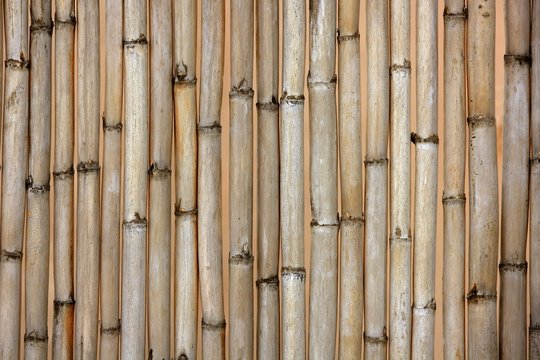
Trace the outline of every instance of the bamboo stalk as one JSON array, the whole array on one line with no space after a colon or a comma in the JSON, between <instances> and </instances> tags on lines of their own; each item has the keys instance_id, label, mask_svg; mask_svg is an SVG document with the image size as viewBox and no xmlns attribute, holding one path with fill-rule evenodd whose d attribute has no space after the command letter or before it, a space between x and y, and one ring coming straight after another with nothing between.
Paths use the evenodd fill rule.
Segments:
<instances>
[{"instance_id":1,"label":"bamboo stalk","mask_svg":"<svg viewBox=\"0 0 540 360\"><path fill-rule=\"evenodd\" d=\"M197 247L197 110L196 87L197 11L197 1L191 0L183 0L174 2L174 33L175 81L174 85L175 119L176 195L175 199L176 231L175 311L175 359L195 359L197 354L197 304L198 300Z\"/></svg>"},{"instance_id":2,"label":"bamboo stalk","mask_svg":"<svg viewBox=\"0 0 540 360\"><path fill-rule=\"evenodd\" d=\"M438 167L438 80L437 42L438 38L437 23L438 8L437 2L429 0L416 2L416 53L417 57L416 72L416 116L417 132L411 136L412 141L416 146L415 203L415 230L413 295L414 297L412 327L412 359L433 359L435 355L435 274L437 213Z\"/></svg>"},{"instance_id":3,"label":"bamboo stalk","mask_svg":"<svg viewBox=\"0 0 540 360\"><path fill-rule=\"evenodd\" d=\"M527 264L526 259L529 191L529 147L530 81L529 77L530 53L530 1L520 1L506 1L506 26L505 85L505 108L503 160L502 200L501 255L499 267L501 282L500 320L499 325L500 359L527 358Z\"/></svg>"},{"instance_id":4,"label":"bamboo stalk","mask_svg":"<svg viewBox=\"0 0 540 360\"><path fill-rule=\"evenodd\" d=\"M281 313L282 360L306 359L305 299L304 236L304 140L303 136L304 110L304 83L306 12L305 0L284 0L283 5L282 92L280 104L280 132L279 136L280 150L280 229L282 260L282 293Z\"/></svg>"},{"instance_id":5,"label":"bamboo stalk","mask_svg":"<svg viewBox=\"0 0 540 360\"><path fill-rule=\"evenodd\" d=\"M388 338L386 333L387 311L387 299L386 295L387 287L387 269L388 163L387 154L389 115L389 76L388 67L389 63L388 24L388 6L387 1L381 1L369 0L366 5L367 33L367 65L369 70L367 76L367 115L365 173L366 171L365 194L365 267L364 293L365 303L364 359L386 359Z\"/></svg>"},{"instance_id":6,"label":"bamboo stalk","mask_svg":"<svg viewBox=\"0 0 540 360\"><path fill-rule=\"evenodd\" d=\"M390 207L390 336L389 356L393 359L409 359L411 354L411 249L410 208L410 79L411 75L410 52L410 0L392 0L390 13L391 23L391 59L390 76L391 80L390 123L391 137L390 150L391 154L390 181L391 200Z\"/></svg>"},{"instance_id":7,"label":"bamboo stalk","mask_svg":"<svg viewBox=\"0 0 540 360\"><path fill-rule=\"evenodd\" d=\"M363 251L364 247L363 238L364 226L362 192L362 158L360 92L360 52L359 13L360 1L356 0L338 2L338 38L339 62L338 66L339 114L339 154L341 182L341 210L340 285L339 344L339 359L360 359L362 354L362 339L364 296L363 291Z\"/></svg>"},{"instance_id":8,"label":"bamboo stalk","mask_svg":"<svg viewBox=\"0 0 540 360\"><path fill-rule=\"evenodd\" d=\"M74 171L73 167L74 155L74 75L75 5L74 0L56 0L55 29L55 126L54 203L54 285L55 291L53 337L53 359L71 359L73 355L74 305L74 254L73 250L74 236Z\"/></svg>"},{"instance_id":9,"label":"bamboo stalk","mask_svg":"<svg viewBox=\"0 0 540 360\"><path fill-rule=\"evenodd\" d=\"M147 225L148 145L148 118L149 114L148 93L148 46L146 33L147 27L147 2L143 0L125 0L124 5L124 110L124 201L123 248L121 314L122 323L121 342L121 358L130 359L145 359L145 308Z\"/></svg>"},{"instance_id":10,"label":"bamboo stalk","mask_svg":"<svg viewBox=\"0 0 540 360\"><path fill-rule=\"evenodd\" d=\"M224 2L219 0L205 0L202 4L202 53L200 103L200 118L198 126L198 190L197 199L199 210L198 232L199 236L198 246L202 312L202 353L203 359L225 359L225 330L226 324L224 315L223 294L222 238L221 227L221 127L220 122L223 81L223 75L225 15Z\"/></svg>"},{"instance_id":11,"label":"bamboo stalk","mask_svg":"<svg viewBox=\"0 0 540 360\"><path fill-rule=\"evenodd\" d=\"M105 115L103 119L103 146L102 211L101 281L101 304L100 359L104 360L109 359L118 359L120 327L119 308L120 230L120 201L122 126L122 48L123 14L123 1L109 0L106 4L106 22L107 34L106 41Z\"/></svg>"},{"instance_id":12,"label":"bamboo stalk","mask_svg":"<svg viewBox=\"0 0 540 360\"><path fill-rule=\"evenodd\" d=\"M30 55L32 62L30 89L30 145L28 169L29 173L26 185L28 210L27 217L25 296L25 315L26 328L24 340L25 359L47 359L48 337L48 310L50 211L49 205L50 185L50 159L51 91L51 49L53 25L51 15L51 0L33 1L31 5L30 48Z\"/></svg>"},{"instance_id":13,"label":"bamboo stalk","mask_svg":"<svg viewBox=\"0 0 540 360\"><path fill-rule=\"evenodd\" d=\"M171 195L171 172L173 109L173 91L171 79L173 78L172 51L172 5L170 0L150 2L150 90L150 167L148 171L150 177L149 212L149 221L148 300L148 324L149 350L153 357L160 359L170 359L170 283L171 261L170 255L171 245L171 207L170 203Z\"/></svg>"},{"instance_id":14,"label":"bamboo stalk","mask_svg":"<svg viewBox=\"0 0 540 360\"><path fill-rule=\"evenodd\" d=\"M530 69L531 113L530 125L531 143L530 176L529 194L530 212L529 236L530 240L530 317L529 340L529 355L531 360L540 360L540 280L540 247L540 90L540 62L532 60ZM535 0L532 3L531 56L534 60L540 58L540 1Z\"/></svg>"},{"instance_id":15,"label":"bamboo stalk","mask_svg":"<svg viewBox=\"0 0 540 360\"><path fill-rule=\"evenodd\" d=\"M28 169L28 121L29 99L28 24L28 5L26 0L6 0L4 4L6 53L5 72L3 138L2 165L1 227L0 274L0 288L2 292L0 304L0 359L19 359L19 344L21 299L21 271L26 198L25 185Z\"/></svg>"},{"instance_id":16,"label":"bamboo stalk","mask_svg":"<svg viewBox=\"0 0 540 360\"><path fill-rule=\"evenodd\" d=\"M446 0L444 15L444 117L444 189L443 193L444 233L443 286L443 352L445 358L465 359L465 303L464 299L465 289L465 187L466 126L465 73L465 30L466 12L464 0Z\"/></svg>"},{"instance_id":17,"label":"bamboo stalk","mask_svg":"<svg viewBox=\"0 0 540 360\"><path fill-rule=\"evenodd\" d=\"M311 222L311 261L310 284L309 329L309 357L315 359L330 359L335 355L336 339L338 288L338 243L339 221L337 194L337 159L336 88L335 62L336 48L334 32L336 25L336 1L317 0L310 3L310 69L308 78L310 125L310 168L312 221Z\"/></svg>"},{"instance_id":18,"label":"bamboo stalk","mask_svg":"<svg viewBox=\"0 0 540 360\"><path fill-rule=\"evenodd\" d=\"M467 81L469 98L468 102L469 146L470 231L469 248L469 291L467 296L468 308L468 358L498 358L497 331L497 303L496 298L497 262L499 225L497 165L497 143L494 110L494 61L495 39L495 1L471 0L468 4L468 37L467 41L468 67Z\"/></svg>"},{"instance_id":19,"label":"bamboo stalk","mask_svg":"<svg viewBox=\"0 0 540 360\"><path fill-rule=\"evenodd\" d=\"M258 293L257 358L263 360L279 359L280 349L279 324L279 281L278 277L279 265L279 108L277 103L279 80L279 15L278 2L271 0L266 1L258 0L257 5L257 103L258 125L257 133L258 139L257 151L258 165L257 172L258 186L257 197L258 201L257 222L258 255L257 284Z\"/></svg>"}]
</instances>

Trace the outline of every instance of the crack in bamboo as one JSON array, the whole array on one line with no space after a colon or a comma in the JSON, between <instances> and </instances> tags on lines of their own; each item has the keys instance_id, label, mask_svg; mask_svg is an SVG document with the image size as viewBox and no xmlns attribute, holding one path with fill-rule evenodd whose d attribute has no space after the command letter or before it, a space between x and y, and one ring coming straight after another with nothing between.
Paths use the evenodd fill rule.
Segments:
<instances>
[{"instance_id":1,"label":"crack in bamboo","mask_svg":"<svg viewBox=\"0 0 540 360\"><path fill-rule=\"evenodd\" d=\"M12 261L19 262L21 261L23 256L23 252L19 250L10 251L10 250L3 249L0 253L0 262L5 262Z\"/></svg>"},{"instance_id":2,"label":"crack in bamboo","mask_svg":"<svg viewBox=\"0 0 540 360\"><path fill-rule=\"evenodd\" d=\"M99 163L93 160L88 160L90 161L84 161L80 162L77 166L77 173L81 174L94 173L98 173L100 172L100 168Z\"/></svg>"},{"instance_id":3,"label":"crack in bamboo","mask_svg":"<svg viewBox=\"0 0 540 360\"><path fill-rule=\"evenodd\" d=\"M413 132L411 134L411 142L416 145L418 144L425 143L430 143L438 145L439 143L439 139L438 135L434 134L431 134L431 135L427 137L423 137Z\"/></svg>"},{"instance_id":4,"label":"crack in bamboo","mask_svg":"<svg viewBox=\"0 0 540 360\"><path fill-rule=\"evenodd\" d=\"M517 263L507 263L501 262L499 265L499 270L501 273L510 272L522 272L526 273L528 269L528 264L525 260L525 262Z\"/></svg>"},{"instance_id":5,"label":"crack in bamboo","mask_svg":"<svg viewBox=\"0 0 540 360\"><path fill-rule=\"evenodd\" d=\"M29 333L24 335L24 342L27 343L47 343L48 341L48 335L47 333L43 334L39 334L36 330L34 330Z\"/></svg>"}]
</instances>

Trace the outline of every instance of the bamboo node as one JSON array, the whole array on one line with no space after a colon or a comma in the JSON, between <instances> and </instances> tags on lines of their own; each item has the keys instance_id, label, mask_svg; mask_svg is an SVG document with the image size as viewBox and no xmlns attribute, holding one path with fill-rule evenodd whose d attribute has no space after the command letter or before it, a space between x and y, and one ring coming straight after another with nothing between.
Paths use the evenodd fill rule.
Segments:
<instances>
[{"instance_id":1,"label":"bamboo node","mask_svg":"<svg viewBox=\"0 0 540 360\"><path fill-rule=\"evenodd\" d=\"M243 78L238 85L233 86L229 94L230 97L241 96L249 97L253 97L254 93L253 89L250 87L246 78Z\"/></svg>"},{"instance_id":2,"label":"bamboo node","mask_svg":"<svg viewBox=\"0 0 540 360\"><path fill-rule=\"evenodd\" d=\"M100 324L100 331L102 335L106 335L115 336L119 335L121 331L121 321L119 318L117 325L113 327L104 328L102 325L101 321Z\"/></svg>"},{"instance_id":3,"label":"bamboo node","mask_svg":"<svg viewBox=\"0 0 540 360\"><path fill-rule=\"evenodd\" d=\"M22 251L18 250L11 251L4 249L3 249L0 254L0 262L16 261L17 262L21 261L23 255Z\"/></svg>"},{"instance_id":4,"label":"bamboo node","mask_svg":"<svg viewBox=\"0 0 540 360\"><path fill-rule=\"evenodd\" d=\"M74 169L73 166L68 167L70 168L64 169L60 169L53 172L53 176L56 178L61 179L70 178L68 177L73 177L74 173Z\"/></svg>"},{"instance_id":5,"label":"bamboo node","mask_svg":"<svg viewBox=\"0 0 540 360\"><path fill-rule=\"evenodd\" d=\"M141 33L138 38L129 40L124 40L123 43L124 47L129 48L134 48L136 44L137 45L146 45L149 43L148 42L145 35Z\"/></svg>"},{"instance_id":6,"label":"bamboo node","mask_svg":"<svg viewBox=\"0 0 540 360\"><path fill-rule=\"evenodd\" d=\"M180 354L176 360L189 360L188 356L186 354L182 353L183 354Z\"/></svg>"},{"instance_id":7,"label":"bamboo node","mask_svg":"<svg viewBox=\"0 0 540 360\"><path fill-rule=\"evenodd\" d=\"M362 215L358 217L350 216L342 216L340 220L340 223L346 225L344 224L349 224L355 226L364 224L365 220L364 216Z\"/></svg>"},{"instance_id":8,"label":"bamboo node","mask_svg":"<svg viewBox=\"0 0 540 360\"><path fill-rule=\"evenodd\" d=\"M467 118L467 121L470 127L486 127L495 126L495 121L496 121L494 116L486 115L476 115Z\"/></svg>"},{"instance_id":9,"label":"bamboo node","mask_svg":"<svg viewBox=\"0 0 540 360\"><path fill-rule=\"evenodd\" d=\"M530 159L530 164L533 165L540 164L540 153Z\"/></svg>"},{"instance_id":10,"label":"bamboo node","mask_svg":"<svg viewBox=\"0 0 540 360\"><path fill-rule=\"evenodd\" d=\"M275 97L272 97L272 101L270 102L262 102L264 103L258 102L257 101L256 106L258 110L263 110L273 112L277 112L279 109L279 105Z\"/></svg>"},{"instance_id":11,"label":"bamboo node","mask_svg":"<svg viewBox=\"0 0 540 360\"><path fill-rule=\"evenodd\" d=\"M175 208L174 215L178 217L185 216L196 216L197 214L197 208L186 209L182 208L180 204L175 204Z\"/></svg>"},{"instance_id":12,"label":"bamboo node","mask_svg":"<svg viewBox=\"0 0 540 360\"><path fill-rule=\"evenodd\" d=\"M30 32L45 32L50 35L52 34L54 25L52 21L48 19L50 21L36 20L33 19L30 28Z\"/></svg>"},{"instance_id":13,"label":"bamboo node","mask_svg":"<svg viewBox=\"0 0 540 360\"><path fill-rule=\"evenodd\" d=\"M84 161L80 162L77 166L77 172L82 174L91 173L99 173L100 169L99 165L96 161L92 160L88 160L90 161Z\"/></svg>"},{"instance_id":14,"label":"bamboo node","mask_svg":"<svg viewBox=\"0 0 540 360\"><path fill-rule=\"evenodd\" d=\"M74 300L72 295L70 295L70 297L66 300L54 300L54 303L55 309L62 307L67 306L67 307L75 305L75 300Z\"/></svg>"},{"instance_id":15,"label":"bamboo node","mask_svg":"<svg viewBox=\"0 0 540 360\"><path fill-rule=\"evenodd\" d=\"M47 333L43 334L39 334L36 330L34 330L29 333L24 335L24 342L27 343L47 343L48 339L48 337Z\"/></svg>"},{"instance_id":16,"label":"bamboo node","mask_svg":"<svg viewBox=\"0 0 540 360\"><path fill-rule=\"evenodd\" d=\"M145 228L147 225L147 219L139 214L139 212L135 212L134 217L133 219L128 221L126 220L123 221L124 226L129 227L141 227Z\"/></svg>"},{"instance_id":17,"label":"bamboo node","mask_svg":"<svg viewBox=\"0 0 540 360\"><path fill-rule=\"evenodd\" d=\"M480 293L478 290L476 283L474 283L473 286L469 292L466 296L466 300L467 299L469 303L474 303L485 302L496 301L497 296L494 294Z\"/></svg>"},{"instance_id":18,"label":"bamboo node","mask_svg":"<svg viewBox=\"0 0 540 360\"><path fill-rule=\"evenodd\" d=\"M111 124L107 123L106 118L104 114L102 114L102 125L104 130L107 131L112 131L121 132L123 127L123 125L121 121L114 123Z\"/></svg>"},{"instance_id":19,"label":"bamboo node","mask_svg":"<svg viewBox=\"0 0 540 360\"><path fill-rule=\"evenodd\" d=\"M439 139L437 135L438 134L432 134L429 136L424 138L413 132L411 134L411 141L413 144L426 143L439 144Z\"/></svg>"},{"instance_id":20,"label":"bamboo node","mask_svg":"<svg viewBox=\"0 0 540 360\"><path fill-rule=\"evenodd\" d=\"M311 73L308 73L307 82L308 88L310 89L314 87L321 86L323 86L329 88L335 88L335 84L337 83L337 76L335 73L332 78L328 80L314 80L311 75Z\"/></svg>"},{"instance_id":21,"label":"bamboo node","mask_svg":"<svg viewBox=\"0 0 540 360\"><path fill-rule=\"evenodd\" d=\"M310 224L311 227L338 227L340 226L339 215L339 213L337 219L335 223L322 223L316 220L317 219L312 219L311 223Z\"/></svg>"},{"instance_id":22,"label":"bamboo node","mask_svg":"<svg viewBox=\"0 0 540 360\"><path fill-rule=\"evenodd\" d=\"M191 79L187 77L188 73L188 71L187 64L186 66L182 60L182 63L176 65L174 78L173 79L173 84L186 85L196 85L197 79L195 78Z\"/></svg>"},{"instance_id":23,"label":"bamboo node","mask_svg":"<svg viewBox=\"0 0 540 360\"><path fill-rule=\"evenodd\" d=\"M77 23L76 18L74 15L72 15L68 18L64 19L62 19L57 16L55 16L55 24L57 28L60 25L68 25L73 26Z\"/></svg>"},{"instance_id":24,"label":"bamboo node","mask_svg":"<svg viewBox=\"0 0 540 360\"><path fill-rule=\"evenodd\" d=\"M50 191L50 185L48 181L47 184L38 185L33 183L33 176L29 175L26 181L26 190L31 192L34 193L45 193Z\"/></svg>"},{"instance_id":25,"label":"bamboo node","mask_svg":"<svg viewBox=\"0 0 540 360\"><path fill-rule=\"evenodd\" d=\"M248 244L243 244L242 251L239 253L232 256L230 254L229 259L229 264L241 264L248 265L252 264L254 259L250 252L250 250Z\"/></svg>"},{"instance_id":26,"label":"bamboo node","mask_svg":"<svg viewBox=\"0 0 540 360\"><path fill-rule=\"evenodd\" d=\"M533 337L540 338L540 324L535 324L537 325L531 325L529 328L529 332Z\"/></svg>"},{"instance_id":27,"label":"bamboo node","mask_svg":"<svg viewBox=\"0 0 540 360\"><path fill-rule=\"evenodd\" d=\"M414 304L413 307L413 309L422 310L430 310L435 311L436 309L436 303L434 298L432 298L429 302L423 305L418 305Z\"/></svg>"},{"instance_id":28,"label":"bamboo node","mask_svg":"<svg viewBox=\"0 0 540 360\"><path fill-rule=\"evenodd\" d=\"M448 196L443 192L442 202L443 204L460 203L464 204L466 201L466 195L463 193L451 196L449 194Z\"/></svg>"},{"instance_id":29,"label":"bamboo node","mask_svg":"<svg viewBox=\"0 0 540 360\"><path fill-rule=\"evenodd\" d=\"M258 288L264 286L266 286L277 289L279 285L279 278L277 275L273 275L268 277L259 279L256 282L257 289Z\"/></svg>"},{"instance_id":30,"label":"bamboo node","mask_svg":"<svg viewBox=\"0 0 540 360\"><path fill-rule=\"evenodd\" d=\"M21 59L6 59L5 64L6 68L19 69L28 69L30 66L30 62L24 58L23 54L21 54Z\"/></svg>"},{"instance_id":31,"label":"bamboo node","mask_svg":"<svg viewBox=\"0 0 540 360\"><path fill-rule=\"evenodd\" d=\"M199 133L221 133L221 126L219 123L215 123L211 125L199 126L197 127Z\"/></svg>"},{"instance_id":32,"label":"bamboo node","mask_svg":"<svg viewBox=\"0 0 540 360\"><path fill-rule=\"evenodd\" d=\"M366 166L378 166L385 165L388 163L388 159L386 158L381 158L379 159L366 159L364 162Z\"/></svg>"},{"instance_id":33,"label":"bamboo node","mask_svg":"<svg viewBox=\"0 0 540 360\"><path fill-rule=\"evenodd\" d=\"M504 272L527 272L528 267L528 263L525 261L526 262L518 263L500 263L499 265L499 269L501 273Z\"/></svg>"},{"instance_id":34,"label":"bamboo node","mask_svg":"<svg viewBox=\"0 0 540 360\"><path fill-rule=\"evenodd\" d=\"M443 14L443 17L445 21L458 20L462 20L464 21L467 17L467 8L463 6L463 10L460 12L454 12L456 13L449 12L448 8L445 7Z\"/></svg>"},{"instance_id":35,"label":"bamboo node","mask_svg":"<svg viewBox=\"0 0 540 360\"><path fill-rule=\"evenodd\" d=\"M149 168L148 171L148 175L151 177L162 177L169 176L171 173L171 169L170 169L166 167L161 167L156 163L152 163Z\"/></svg>"},{"instance_id":36,"label":"bamboo node","mask_svg":"<svg viewBox=\"0 0 540 360\"><path fill-rule=\"evenodd\" d=\"M287 278L297 279L303 281L305 280L306 273L304 267L292 267L288 266L286 267L282 267L282 278L289 277Z\"/></svg>"},{"instance_id":37,"label":"bamboo node","mask_svg":"<svg viewBox=\"0 0 540 360\"><path fill-rule=\"evenodd\" d=\"M214 322L210 322L206 321L203 317L201 324L203 330L208 330L212 331L216 330L217 331L221 331L225 329L226 327L226 322L227 321L223 320L213 323Z\"/></svg>"},{"instance_id":38,"label":"bamboo node","mask_svg":"<svg viewBox=\"0 0 540 360\"><path fill-rule=\"evenodd\" d=\"M384 327L383 330L382 336L368 336L364 331L364 341L368 343L375 344L379 343L386 344L388 341L388 337L386 331L386 327Z\"/></svg>"},{"instance_id":39,"label":"bamboo node","mask_svg":"<svg viewBox=\"0 0 540 360\"><path fill-rule=\"evenodd\" d=\"M305 99L304 95L289 95L289 94L285 92L282 96L280 100L281 105L286 104L290 104L292 105L299 104L303 105L305 100Z\"/></svg>"},{"instance_id":40,"label":"bamboo node","mask_svg":"<svg viewBox=\"0 0 540 360\"><path fill-rule=\"evenodd\" d=\"M390 70L390 75L395 72L402 72L409 73L410 75L411 69L411 64L409 60L405 59L404 59L402 64L394 63L396 64L391 65Z\"/></svg>"},{"instance_id":41,"label":"bamboo node","mask_svg":"<svg viewBox=\"0 0 540 360\"><path fill-rule=\"evenodd\" d=\"M341 34L341 33L338 28L337 34L337 38L338 42L357 41L359 41L360 37L360 35L358 32L351 34Z\"/></svg>"},{"instance_id":42,"label":"bamboo node","mask_svg":"<svg viewBox=\"0 0 540 360\"><path fill-rule=\"evenodd\" d=\"M505 64L510 65L516 64L519 65L525 65L530 66L531 62L531 56L527 55L511 54L505 54L504 56L504 60Z\"/></svg>"}]
</instances>

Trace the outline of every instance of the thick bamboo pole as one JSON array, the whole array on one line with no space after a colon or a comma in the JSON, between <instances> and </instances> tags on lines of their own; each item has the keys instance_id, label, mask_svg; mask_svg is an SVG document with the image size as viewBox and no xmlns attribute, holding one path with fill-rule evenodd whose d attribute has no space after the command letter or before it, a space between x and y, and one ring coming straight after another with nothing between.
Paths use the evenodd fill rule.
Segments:
<instances>
[{"instance_id":1,"label":"thick bamboo pole","mask_svg":"<svg viewBox=\"0 0 540 360\"><path fill-rule=\"evenodd\" d=\"M365 301L364 359L387 359L387 344L388 340L386 331L387 315L387 299L386 295L387 287L387 264L388 166L387 151L389 119L389 75L388 6L387 1L368 0L366 5L367 33L367 65L369 70L367 76L367 115L365 171L366 175L365 190L365 263L364 297Z\"/></svg>"},{"instance_id":2,"label":"thick bamboo pole","mask_svg":"<svg viewBox=\"0 0 540 360\"><path fill-rule=\"evenodd\" d=\"M258 165L257 171L258 185L257 196L258 200L257 223L258 254L257 285L258 292L257 359L264 360L279 359L280 340L279 333L279 282L278 277L279 263L279 107L277 102L279 81L279 19L278 2L273 0L258 0L257 5L257 103L258 125L257 133L258 139L257 151Z\"/></svg>"},{"instance_id":3,"label":"thick bamboo pole","mask_svg":"<svg viewBox=\"0 0 540 360\"><path fill-rule=\"evenodd\" d=\"M444 14L444 149L444 189L442 198L444 219L443 298L443 351L445 359L460 358L465 359L465 303L464 299L465 289L465 191L466 124L465 75L465 30L466 12L464 0L446 0Z\"/></svg>"},{"instance_id":4,"label":"thick bamboo pole","mask_svg":"<svg viewBox=\"0 0 540 360\"><path fill-rule=\"evenodd\" d=\"M498 358L497 331L497 297L496 290L499 223L497 165L497 142L494 111L494 61L495 39L495 0L469 0L468 5L468 26L467 35L468 72L467 76L468 94L469 154L470 224L469 255L469 291L467 296L468 308L468 358Z\"/></svg>"},{"instance_id":5,"label":"thick bamboo pole","mask_svg":"<svg viewBox=\"0 0 540 360\"><path fill-rule=\"evenodd\" d=\"M53 336L53 359L71 359L73 355L74 307L74 254L73 250L74 238L74 170L73 166L74 156L74 75L75 5L75 0L55 0L55 103L55 134L54 187L54 286L55 290Z\"/></svg>"},{"instance_id":6,"label":"thick bamboo pole","mask_svg":"<svg viewBox=\"0 0 540 360\"><path fill-rule=\"evenodd\" d=\"M0 288L2 292L0 301L0 358L7 359L19 359L19 346L21 295L21 271L26 198L25 185L28 168L29 65L28 56L28 5L26 0L5 0L4 4L6 53L5 70L3 138L2 165L1 227L0 272Z\"/></svg>"},{"instance_id":7,"label":"thick bamboo pole","mask_svg":"<svg viewBox=\"0 0 540 360\"><path fill-rule=\"evenodd\" d=\"M339 359L360 359L362 354L362 339L364 302L363 285L363 244L364 226L362 192L362 152L361 129L360 92L360 52L359 13L360 1L356 0L339 1L338 14L338 43L339 57L338 72L339 139L339 153L341 184L341 210L340 287L339 342Z\"/></svg>"},{"instance_id":8,"label":"thick bamboo pole","mask_svg":"<svg viewBox=\"0 0 540 360\"><path fill-rule=\"evenodd\" d=\"M438 39L437 24L438 5L436 1L428 0L418 0L416 4L416 54L417 58L416 71L416 133L412 133L411 140L416 146L415 201L415 219L414 226L415 232L413 293L414 297L412 327L412 359L433 359L435 354L435 258L437 215L438 167L438 96L437 43Z\"/></svg>"},{"instance_id":9,"label":"thick bamboo pole","mask_svg":"<svg viewBox=\"0 0 540 360\"><path fill-rule=\"evenodd\" d=\"M335 352L338 288L338 237L339 226L337 196L337 146L335 53L336 49L334 31L336 24L336 2L332 0L315 0L310 2L310 69L308 78L310 121L310 168L312 221L311 222L311 258L309 324L309 357L313 359L328 359L333 357Z\"/></svg>"},{"instance_id":10,"label":"thick bamboo pole","mask_svg":"<svg viewBox=\"0 0 540 360\"><path fill-rule=\"evenodd\" d=\"M230 30L231 42L231 90L229 94L230 123L229 202L230 223L229 228L230 249L229 258L229 311L230 318L229 337L229 358L234 359L251 359L253 355L253 258L252 254L253 202L253 58L254 6L253 0L231 0Z\"/></svg>"},{"instance_id":11,"label":"thick bamboo pole","mask_svg":"<svg viewBox=\"0 0 540 360\"><path fill-rule=\"evenodd\" d=\"M121 359L145 359L145 306L147 227L148 143L148 118L149 114L148 93L148 45L146 33L147 29L147 2L143 0L125 0L124 5L124 123L124 211L123 234L122 291L121 318L122 322L121 343Z\"/></svg>"},{"instance_id":12,"label":"thick bamboo pole","mask_svg":"<svg viewBox=\"0 0 540 360\"><path fill-rule=\"evenodd\" d=\"M529 193L529 151L530 81L529 75L530 55L530 2L526 0L506 1L506 22L505 89L505 108L503 160L502 198L501 261L499 265L501 288L499 333L500 349L499 355L501 359L518 359L527 357L527 264L526 259Z\"/></svg>"},{"instance_id":13,"label":"thick bamboo pole","mask_svg":"<svg viewBox=\"0 0 540 360\"><path fill-rule=\"evenodd\" d=\"M199 236L198 247L202 310L202 339L203 359L225 359L225 330L226 324L224 315L223 294L223 284L221 214L221 127L220 122L223 85L225 12L223 0L204 0L202 4L202 53L200 103L200 118L198 128L198 191L197 200L199 208L198 231Z\"/></svg>"},{"instance_id":14,"label":"thick bamboo pole","mask_svg":"<svg viewBox=\"0 0 540 360\"><path fill-rule=\"evenodd\" d=\"M301 359L306 358L305 301L304 235L304 140L303 136L304 112L304 84L306 12L305 0L283 0L282 94L280 104L280 229L282 260L282 289L281 318L282 360Z\"/></svg>"},{"instance_id":15,"label":"thick bamboo pole","mask_svg":"<svg viewBox=\"0 0 540 360\"><path fill-rule=\"evenodd\" d=\"M119 314L120 226L121 154L122 128L122 68L123 5L122 1L108 0L106 4L106 26L107 36L105 42L106 47L105 110L103 121L103 148L102 207L101 211L102 221L101 268L101 300L100 359L104 360L109 359L114 360L118 358L119 348L120 323Z\"/></svg>"},{"instance_id":16,"label":"thick bamboo pole","mask_svg":"<svg viewBox=\"0 0 540 360\"><path fill-rule=\"evenodd\" d=\"M51 0L31 2L30 55L32 62L30 89L30 123L29 130L30 144L27 186L27 225L25 269L26 273L25 278L25 316L26 328L24 342L25 359L47 359L48 339L48 310L50 211L49 205L50 183L50 159L51 151L50 147L51 119L51 49L53 25L51 15Z\"/></svg>"},{"instance_id":17,"label":"thick bamboo pole","mask_svg":"<svg viewBox=\"0 0 540 360\"><path fill-rule=\"evenodd\" d=\"M159 359L170 359L170 291L171 259L170 255L171 245L171 171L173 116L173 85L171 81L173 77L172 50L172 4L170 0L150 1L150 146L150 166L148 171L150 178L149 213L148 298L148 346L153 357Z\"/></svg>"},{"instance_id":18,"label":"thick bamboo pole","mask_svg":"<svg viewBox=\"0 0 540 360\"><path fill-rule=\"evenodd\" d=\"M197 354L198 279L197 266L197 109L196 86L197 12L197 0L179 0L174 3L174 47L175 75L174 86L175 126L176 192L175 196L176 238L175 303L175 359L183 359L182 355L189 359L195 359Z\"/></svg>"},{"instance_id":19,"label":"thick bamboo pole","mask_svg":"<svg viewBox=\"0 0 540 360\"><path fill-rule=\"evenodd\" d=\"M390 116L391 131L390 204L390 300L390 345L389 354L391 359L409 359L411 354L411 246L410 211L410 79L411 75L410 52L410 0L391 0L390 16L391 20L391 60L392 64L390 68L391 87Z\"/></svg>"}]
</instances>

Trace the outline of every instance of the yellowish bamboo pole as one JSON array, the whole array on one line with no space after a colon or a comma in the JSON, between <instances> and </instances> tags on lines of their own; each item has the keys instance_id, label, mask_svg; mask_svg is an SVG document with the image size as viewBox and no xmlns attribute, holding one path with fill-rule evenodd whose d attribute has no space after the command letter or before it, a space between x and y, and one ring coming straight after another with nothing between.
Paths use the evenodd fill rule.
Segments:
<instances>
[{"instance_id":1,"label":"yellowish bamboo pole","mask_svg":"<svg viewBox=\"0 0 540 360\"><path fill-rule=\"evenodd\" d=\"M4 168L2 173L0 273L0 288L2 292L0 298L0 359L19 359L19 345L21 298L21 272L26 196L25 189L28 167L28 132L29 98L28 21L28 5L26 0L6 0L4 4L6 53L5 70L3 138L2 163Z\"/></svg>"},{"instance_id":2,"label":"yellowish bamboo pole","mask_svg":"<svg viewBox=\"0 0 540 360\"><path fill-rule=\"evenodd\" d=\"M30 146L27 185L27 224L25 273L25 316L26 328L24 342L25 359L47 359L48 341L48 307L50 210L49 205L50 183L50 157L51 153L50 144L51 108L51 50L53 25L51 15L51 0L31 2L30 53L32 61L30 89Z\"/></svg>"}]
</instances>

